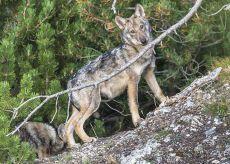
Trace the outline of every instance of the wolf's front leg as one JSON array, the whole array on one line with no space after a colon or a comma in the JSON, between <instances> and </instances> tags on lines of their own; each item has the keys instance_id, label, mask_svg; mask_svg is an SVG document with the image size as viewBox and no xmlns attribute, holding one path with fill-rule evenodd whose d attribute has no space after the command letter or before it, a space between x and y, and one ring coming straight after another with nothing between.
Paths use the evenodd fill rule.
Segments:
<instances>
[{"instance_id":1,"label":"wolf's front leg","mask_svg":"<svg viewBox=\"0 0 230 164\"><path fill-rule=\"evenodd\" d=\"M133 77L132 79L131 77L128 83L128 96L129 106L132 118L132 121L135 127L139 125L142 120L142 119L139 114L138 107L138 82L139 80L137 78Z\"/></svg>"},{"instance_id":2,"label":"wolf's front leg","mask_svg":"<svg viewBox=\"0 0 230 164\"><path fill-rule=\"evenodd\" d=\"M146 70L144 77L147 82L147 83L151 90L159 101L161 102L165 102L167 99L162 92L161 88L159 86L154 73L153 74L153 69L150 65Z\"/></svg>"}]
</instances>

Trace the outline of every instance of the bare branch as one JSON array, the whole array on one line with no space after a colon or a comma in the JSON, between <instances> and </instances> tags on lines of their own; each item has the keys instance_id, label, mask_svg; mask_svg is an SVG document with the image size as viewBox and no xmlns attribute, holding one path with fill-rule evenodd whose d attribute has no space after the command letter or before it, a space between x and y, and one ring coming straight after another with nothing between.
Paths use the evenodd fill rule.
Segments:
<instances>
[{"instance_id":1,"label":"bare branch","mask_svg":"<svg viewBox=\"0 0 230 164\"><path fill-rule=\"evenodd\" d=\"M55 112L50 122L51 123L52 123L57 113L58 109L58 101L59 97L57 97L56 100L55 108Z\"/></svg>"},{"instance_id":2,"label":"bare branch","mask_svg":"<svg viewBox=\"0 0 230 164\"><path fill-rule=\"evenodd\" d=\"M39 109L48 101L51 99L64 94L74 91L82 89L87 87L96 86L103 82L108 80L120 73L126 69L144 55L148 50L152 49L154 50L155 45L159 44L164 38L187 22L197 11L203 0L197 0L195 4L190 10L186 16L181 19L181 20L172 26L154 40L144 47L143 50L140 52L132 59L118 69L109 75L111 76L106 76L100 80L94 82L86 83L85 85L77 86L79 87L70 88L66 90L59 92L56 93L52 95L47 96L45 100L31 112L19 126L13 131L8 134L7 135L7 136L12 135L18 131L24 123L28 121L31 116ZM30 99L26 101L31 101Z\"/></svg>"},{"instance_id":3,"label":"bare branch","mask_svg":"<svg viewBox=\"0 0 230 164\"><path fill-rule=\"evenodd\" d=\"M70 102L71 104L70 100L70 96L68 96L68 101L67 114L66 121L65 122L67 123L69 117L70 109Z\"/></svg>"},{"instance_id":4,"label":"bare branch","mask_svg":"<svg viewBox=\"0 0 230 164\"><path fill-rule=\"evenodd\" d=\"M114 14L116 14L116 10L115 6L116 4L116 0L113 0L113 1L112 5L111 10L113 10Z\"/></svg>"},{"instance_id":5,"label":"bare branch","mask_svg":"<svg viewBox=\"0 0 230 164\"><path fill-rule=\"evenodd\" d=\"M24 102L16 108L14 108L14 112L12 113L14 113L12 117L12 119L15 119L17 115L19 109L30 102L31 101L37 99L43 98L47 98L49 96L45 95L39 95L41 96L36 96L31 98Z\"/></svg>"},{"instance_id":6,"label":"bare branch","mask_svg":"<svg viewBox=\"0 0 230 164\"><path fill-rule=\"evenodd\" d=\"M5 136L9 136L12 135L18 131L23 124L27 122L30 117L39 109L49 100L52 99L48 97L39 105L30 113L28 115L26 118L15 130Z\"/></svg>"}]
</instances>

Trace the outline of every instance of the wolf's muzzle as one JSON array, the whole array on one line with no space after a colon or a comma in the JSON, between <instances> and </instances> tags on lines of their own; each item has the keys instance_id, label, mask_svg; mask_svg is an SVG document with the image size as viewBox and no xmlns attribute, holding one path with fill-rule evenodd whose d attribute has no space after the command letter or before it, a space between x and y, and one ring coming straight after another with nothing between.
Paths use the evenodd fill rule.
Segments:
<instances>
[{"instance_id":1,"label":"wolf's muzzle","mask_svg":"<svg viewBox=\"0 0 230 164\"><path fill-rule=\"evenodd\" d=\"M146 38L140 38L140 40L142 44L143 45L147 45L148 42Z\"/></svg>"}]
</instances>

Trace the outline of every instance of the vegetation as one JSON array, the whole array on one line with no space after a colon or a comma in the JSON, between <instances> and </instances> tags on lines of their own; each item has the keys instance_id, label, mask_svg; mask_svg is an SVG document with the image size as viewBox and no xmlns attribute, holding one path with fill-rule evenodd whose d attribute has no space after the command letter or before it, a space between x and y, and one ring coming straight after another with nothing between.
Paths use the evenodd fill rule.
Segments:
<instances>
[{"instance_id":1,"label":"vegetation","mask_svg":"<svg viewBox=\"0 0 230 164\"><path fill-rule=\"evenodd\" d=\"M222 100L216 103L207 105L206 110L205 108L205 112L209 114L213 117L216 117L223 118L229 115L229 112L227 102L225 98L222 98Z\"/></svg>"},{"instance_id":2,"label":"vegetation","mask_svg":"<svg viewBox=\"0 0 230 164\"><path fill-rule=\"evenodd\" d=\"M28 145L20 142L16 136L6 137L6 134L34 108L41 102L38 100L34 101L20 110L17 118L12 121L11 118L13 109L29 98L38 95L51 94L66 89L66 84L69 77L73 73L95 57L108 50L119 45L121 43L119 31L114 22L115 15L111 9L112 1L105 0L85 1L81 0L75 1L71 0L67 1L63 0L4 0L0 2L0 30L0 123L1 127L0 132L1 162L8 161L12 162L30 160L34 159L34 154L28 147ZM181 90L195 78L205 73L214 66L225 66L229 65L230 39L230 20L227 18L230 11L224 11L212 16L208 15L214 13L224 5L230 2L227 0L207 0L203 2L202 7L194 18L165 40L157 48L157 60L156 74L159 82L166 95L172 95ZM142 4L146 10L146 14L152 26L155 37L176 22L186 14L192 5L191 1L183 0L140 0L136 1L130 0L125 1L117 1L116 8L119 15L126 17L130 16L134 11L129 8L134 6L137 2ZM94 130L98 136L102 136L111 135L112 133L132 127L128 109L126 94L107 104L102 104L99 110L101 117L98 121L91 120L86 128L90 131ZM139 99L142 117L148 112L155 104L151 93L145 82L142 80L139 92ZM56 109L56 101L54 100L46 104L31 120L47 122L51 121ZM65 121L68 101L67 95L59 97L57 107L58 111L53 124L58 124ZM122 111L122 115L110 108Z\"/></svg>"}]
</instances>

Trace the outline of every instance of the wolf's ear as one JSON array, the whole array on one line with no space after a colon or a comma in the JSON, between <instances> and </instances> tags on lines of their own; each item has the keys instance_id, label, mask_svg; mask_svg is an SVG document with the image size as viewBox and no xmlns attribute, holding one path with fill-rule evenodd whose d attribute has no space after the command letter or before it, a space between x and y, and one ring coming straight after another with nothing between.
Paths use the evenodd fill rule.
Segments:
<instances>
[{"instance_id":1,"label":"wolf's ear","mask_svg":"<svg viewBox=\"0 0 230 164\"><path fill-rule=\"evenodd\" d=\"M135 15L141 17L145 17L144 7L143 9L142 5L138 4L137 4L135 10Z\"/></svg>"},{"instance_id":2,"label":"wolf's ear","mask_svg":"<svg viewBox=\"0 0 230 164\"><path fill-rule=\"evenodd\" d=\"M58 135L60 139L61 138L64 142L66 141L65 132L65 125L64 124L60 124L57 131L58 131Z\"/></svg>"},{"instance_id":3,"label":"wolf's ear","mask_svg":"<svg viewBox=\"0 0 230 164\"><path fill-rule=\"evenodd\" d=\"M125 26L126 22L126 19L123 18L119 16L116 16L115 18L115 22L119 28L123 30Z\"/></svg>"}]
</instances>

